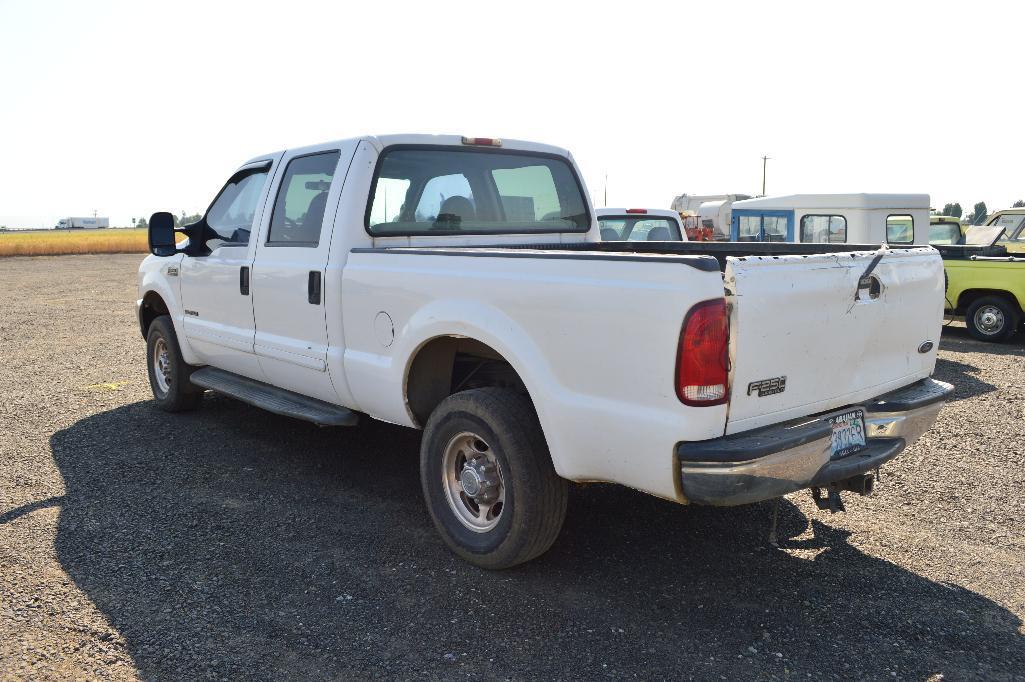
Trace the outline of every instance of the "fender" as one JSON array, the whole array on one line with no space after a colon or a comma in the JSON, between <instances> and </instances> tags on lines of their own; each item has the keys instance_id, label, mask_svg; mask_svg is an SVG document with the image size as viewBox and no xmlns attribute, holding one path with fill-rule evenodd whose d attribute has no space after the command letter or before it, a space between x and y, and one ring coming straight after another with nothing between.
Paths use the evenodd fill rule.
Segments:
<instances>
[{"instance_id":1,"label":"fender","mask_svg":"<svg viewBox=\"0 0 1025 682\"><path fill-rule=\"evenodd\" d=\"M168 275L168 268L180 268L183 255L178 254L168 257L147 256L139 268L139 290L140 298L137 305L141 307L142 301L148 293L153 292L160 296L167 306L184 360L190 364L202 364L186 338L183 327L183 313L180 301L180 293L179 278L174 275Z\"/></svg>"},{"instance_id":2,"label":"fender","mask_svg":"<svg viewBox=\"0 0 1025 682\"><path fill-rule=\"evenodd\" d=\"M433 339L448 336L464 337L485 344L501 355L521 378L534 405L557 472L563 474L558 455L560 448L552 439L559 432L552 423L549 406L555 397L569 390L558 384L545 356L530 336L514 320L497 308L478 300L456 299L442 299L434 301L418 310L408 322L403 334L397 341L396 356L403 359L403 372L399 386L404 408L412 421L413 418L405 401L405 388L414 358L419 350Z\"/></svg>"}]
</instances>

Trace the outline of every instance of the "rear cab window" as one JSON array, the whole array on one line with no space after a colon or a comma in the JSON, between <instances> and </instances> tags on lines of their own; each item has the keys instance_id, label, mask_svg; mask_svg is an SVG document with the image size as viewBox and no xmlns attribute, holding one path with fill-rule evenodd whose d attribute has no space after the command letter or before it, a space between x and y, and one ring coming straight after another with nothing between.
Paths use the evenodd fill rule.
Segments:
<instances>
[{"instance_id":1,"label":"rear cab window","mask_svg":"<svg viewBox=\"0 0 1025 682\"><path fill-rule=\"evenodd\" d=\"M962 235L959 223L944 222L930 223L929 244L949 245L960 244L962 240Z\"/></svg>"},{"instance_id":2,"label":"rear cab window","mask_svg":"<svg viewBox=\"0 0 1025 682\"><path fill-rule=\"evenodd\" d=\"M670 218L655 216L651 217L635 216L600 216L599 221L601 237L603 241L682 241L679 224Z\"/></svg>"},{"instance_id":3,"label":"rear cab window","mask_svg":"<svg viewBox=\"0 0 1025 682\"><path fill-rule=\"evenodd\" d=\"M384 150L378 162L364 225L371 236L404 236L454 234L497 234L587 232L591 221L581 184L567 159L553 155L512 150L463 149L444 146L393 146Z\"/></svg>"}]
</instances>

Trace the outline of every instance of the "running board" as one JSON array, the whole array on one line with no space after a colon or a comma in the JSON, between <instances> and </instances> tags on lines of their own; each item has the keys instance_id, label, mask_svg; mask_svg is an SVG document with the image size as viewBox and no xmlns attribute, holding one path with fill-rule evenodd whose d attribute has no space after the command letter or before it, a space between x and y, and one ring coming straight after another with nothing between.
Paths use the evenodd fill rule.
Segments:
<instances>
[{"instance_id":1,"label":"running board","mask_svg":"<svg viewBox=\"0 0 1025 682\"><path fill-rule=\"evenodd\" d=\"M323 426L355 426L358 421L358 415L351 410L216 368L207 366L194 371L191 376L191 384L220 393L277 414L311 422Z\"/></svg>"}]
</instances>

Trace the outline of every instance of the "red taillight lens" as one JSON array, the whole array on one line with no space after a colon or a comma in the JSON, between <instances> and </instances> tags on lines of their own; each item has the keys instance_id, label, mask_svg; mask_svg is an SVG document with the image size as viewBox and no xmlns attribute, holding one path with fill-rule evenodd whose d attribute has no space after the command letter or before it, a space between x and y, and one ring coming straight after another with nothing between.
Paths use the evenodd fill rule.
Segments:
<instances>
[{"instance_id":1,"label":"red taillight lens","mask_svg":"<svg viewBox=\"0 0 1025 682\"><path fill-rule=\"evenodd\" d=\"M684 404L692 406L711 406L728 402L729 327L725 299L714 299L696 304L687 314L681 333L678 351L676 388L678 397Z\"/></svg>"},{"instance_id":2,"label":"red taillight lens","mask_svg":"<svg viewBox=\"0 0 1025 682\"><path fill-rule=\"evenodd\" d=\"M625 213L630 214L647 214L647 209L641 209L633 208L631 209L626 209Z\"/></svg>"}]
</instances>

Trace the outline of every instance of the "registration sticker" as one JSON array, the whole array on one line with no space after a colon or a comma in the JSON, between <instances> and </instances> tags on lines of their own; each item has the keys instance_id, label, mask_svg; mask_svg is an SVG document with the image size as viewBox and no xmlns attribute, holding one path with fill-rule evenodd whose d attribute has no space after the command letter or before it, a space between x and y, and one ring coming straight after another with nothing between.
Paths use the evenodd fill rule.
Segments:
<instances>
[{"instance_id":1,"label":"registration sticker","mask_svg":"<svg viewBox=\"0 0 1025 682\"><path fill-rule=\"evenodd\" d=\"M828 419L832 427L832 459L838 459L846 456L864 447L866 443L864 420L864 409L852 409L845 412L830 416Z\"/></svg>"}]
</instances>

